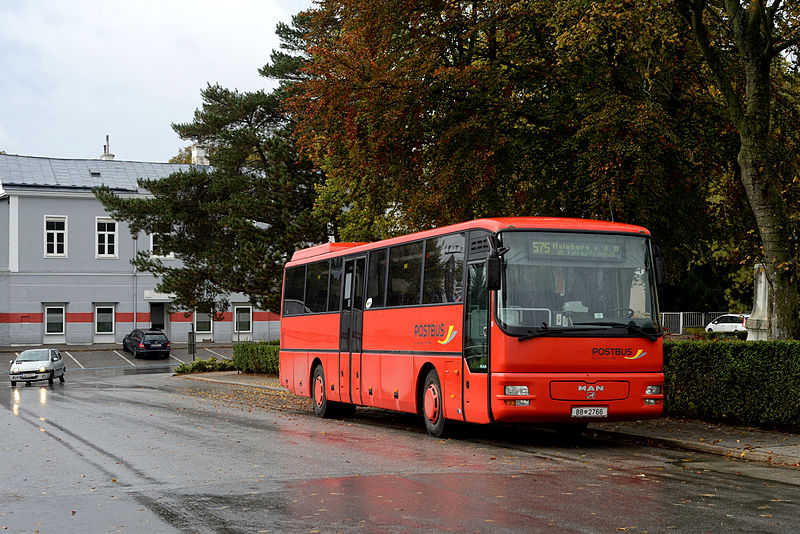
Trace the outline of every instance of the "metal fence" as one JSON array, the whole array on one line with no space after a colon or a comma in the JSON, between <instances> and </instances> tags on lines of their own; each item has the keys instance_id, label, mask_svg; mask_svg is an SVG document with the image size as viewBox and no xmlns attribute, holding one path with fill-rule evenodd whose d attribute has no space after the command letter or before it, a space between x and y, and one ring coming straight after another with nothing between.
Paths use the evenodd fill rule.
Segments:
<instances>
[{"instance_id":1,"label":"metal fence","mask_svg":"<svg viewBox=\"0 0 800 534\"><path fill-rule=\"evenodd\" d=\"M663 312L661 315L661 322L664 329L668 334L677 335L683 334L687 328L703 328L714 319L729 312Z\"/></svg>"}]
</instances>

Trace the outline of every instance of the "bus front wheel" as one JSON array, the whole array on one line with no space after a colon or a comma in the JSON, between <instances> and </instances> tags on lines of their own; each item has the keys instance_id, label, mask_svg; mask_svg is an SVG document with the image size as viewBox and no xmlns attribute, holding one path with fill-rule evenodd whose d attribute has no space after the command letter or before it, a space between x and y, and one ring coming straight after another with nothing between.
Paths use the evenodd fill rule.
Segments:
<instances>
[{"instance_id":1,"label":"bus front wheel","mask_svg":"<svg viewBox=\"0 0 800 534\"><path fill-rule=\"evenodd\" d=\"M324 373L322 365L317 365L314 370L312 382L313 408L316 416L324 418L331 417L333 414L333 409L332 402L328 401L326 393L325 384Z\"/></svg>"},{"instance_id":2,"label":"bus front wheel","mask_svg":"<svg viewBox=\"0 0 800 534\"><path fill-rule=\"evenodd\" d=\"M441 437L444 431L445 422L442 403L443 399L441 386L436 369L431 369L426 378L423 392L422 413L427 432L434 437Z\"/></svg>"}]
</instances>

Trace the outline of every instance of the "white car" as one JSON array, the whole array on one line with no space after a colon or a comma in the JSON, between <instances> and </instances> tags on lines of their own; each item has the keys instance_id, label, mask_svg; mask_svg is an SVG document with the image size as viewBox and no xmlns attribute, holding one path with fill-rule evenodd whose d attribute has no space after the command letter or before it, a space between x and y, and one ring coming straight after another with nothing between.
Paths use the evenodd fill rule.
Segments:
<instances>
[{"instance_id":1,"label":"white car","mask_svg":"<svg viewBox=\"0 0 800 534\"><path fill-rule=\"evenodd\" d=\"M58 378L60 382L64 382L66 369L63 358L57 349L31 349L21 352L12 363L9 373L12 388L19 382L25 382L28 387L33 382L47 380L50 385L54 384L54 379Z\"/></svg>"},{"instance_id":2,"label":"white car","mask_svg":"<svg viewBox=\"0 0 800 534\"><path fill-rule=\"evenodd\" d=\"M749 315L745 314L725 314L716 318L707 325L705 329L708 332L742 332L747 330L744 325L746 319Z\"/></svg>"}]
</instances>

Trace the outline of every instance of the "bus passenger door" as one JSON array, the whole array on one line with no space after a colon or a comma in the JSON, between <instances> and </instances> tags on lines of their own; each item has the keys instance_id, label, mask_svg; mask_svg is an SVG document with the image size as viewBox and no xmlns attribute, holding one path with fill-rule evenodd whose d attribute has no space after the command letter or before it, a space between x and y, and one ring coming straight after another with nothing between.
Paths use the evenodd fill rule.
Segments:
<instances>
[{"instance_id":1,"label":"bus passenger door","mask_svg":"<svg viewBox=\"0 0 800 534\"><path fill-rule=\"evenodd\" d=\"M365 263L365 257L345 261L343 298L340 319L340 353L339 357L340 369L339 391L341 401L362 404L360 387L361 379L361 364Z\"/></svg>"},{"instance_id":2,"label":"bus passenger door","mask_svg":"<svg viewBox=\"0 0 800 534\"><path fill-rule=\"evenodd\" d=\"M465 367L464 376L464 416L466 421L485 423L490 422L489 409L488 375L489 367L490 300L486 280L486 269L485 260L468 264L467 281L467 290L465 307L464 350Z\"/></svg>"}]
</instances>

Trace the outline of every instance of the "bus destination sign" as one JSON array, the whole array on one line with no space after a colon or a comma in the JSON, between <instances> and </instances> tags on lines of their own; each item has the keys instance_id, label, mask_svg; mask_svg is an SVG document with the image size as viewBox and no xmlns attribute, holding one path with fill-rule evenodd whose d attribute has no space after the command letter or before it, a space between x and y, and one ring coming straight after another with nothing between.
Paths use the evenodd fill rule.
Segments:
<instances>
[{"instance_id":1,"label":"bus destination sign","mask_svg":"<svg viewBox=\"0 0 800 534\"><path fill-rule=\"evenodd\" d=\"M592 259L622 261L625 259L625 248L621 243L605 242L585 242L545 240L533 240L531 252L534 257L550 257L584 259Z\"/></svg>"}]
</instances>

